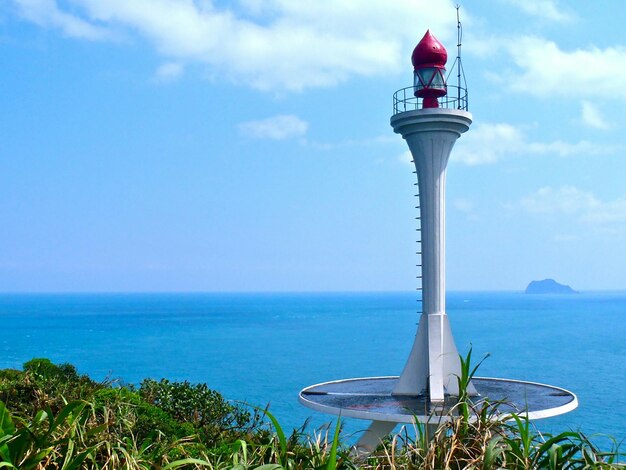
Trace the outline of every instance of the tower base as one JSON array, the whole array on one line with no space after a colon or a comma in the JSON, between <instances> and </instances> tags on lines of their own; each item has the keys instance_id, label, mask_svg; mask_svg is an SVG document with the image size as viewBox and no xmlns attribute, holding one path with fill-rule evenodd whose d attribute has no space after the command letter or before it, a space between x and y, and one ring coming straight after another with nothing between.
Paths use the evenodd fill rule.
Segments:
<instances>
[{"instance_id":1,"label":"tower base","mask_svg":"<svg viewBox=\"0 0 626 470\"><path fill-rule=\"evenodd\" d=\"M417 334L407 362L392 395L407 396L428 395L431 402L438 403L443 402L446 395L459 396L458 379L461 375L461 361L452 334L448 316L444 314L429 314L423 313L420 318ZM475 387L470 383L467 389L468 394L473 395L477 394Z\"/></svg>"}]
</instances>

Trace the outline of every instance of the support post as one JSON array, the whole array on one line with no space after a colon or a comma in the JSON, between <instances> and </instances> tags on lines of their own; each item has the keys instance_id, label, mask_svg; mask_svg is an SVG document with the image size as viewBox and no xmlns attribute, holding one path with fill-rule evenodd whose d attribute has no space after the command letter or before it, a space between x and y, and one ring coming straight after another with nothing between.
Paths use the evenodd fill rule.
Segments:
<instances>
[{"instance_id":1,"label":"support post","mask_svg":"<svg viewBox=\"0 0 626 470\"><path fill-rule=\"evenodd\" d=\"M369 427L364 431L359 440L352 450L352 454L356 457L365 456L373 452L380 444L383 438L392 432L395 427L396 427L397 423L384 421L372 421Z\"/></svg>"}]
</instances>

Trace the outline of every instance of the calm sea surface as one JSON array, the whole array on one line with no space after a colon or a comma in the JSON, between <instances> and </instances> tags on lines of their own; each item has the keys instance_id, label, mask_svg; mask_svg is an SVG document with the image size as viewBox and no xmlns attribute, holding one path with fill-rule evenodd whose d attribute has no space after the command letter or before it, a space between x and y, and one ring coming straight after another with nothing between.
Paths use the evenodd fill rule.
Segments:
<instances>
[{"instance_id":1,"label":"calm sea surface","mask_svg":"<svg viewBox=\"0 0 626 470\"><path fill-rule=\"evenodd\" d=\"M0 341L0 368L17 368L32 357L47 357L56 362L69 362L96 379L119 378L128 383L136 383L147 377L206 383L229 398L269 406L286 429L300 425L311 415L315 426L334 419L306 409L297 403L298 390L311 384L341 378L400 374L411 347L418 319L416 298L414 293L308 294L158 294L0 295L0 316L4 328ZM477 375L513 378L547 383L569 389L578 395L580 407L570 414L537 422L540 429L554 432L571 428L593 433L608 433L620 439L626 438L626 293L589 293L567 296L530 296L519 293L449 293L447 307L458 348L464 354L472 344L475 359L490 354ZM364 428L366 423L352 421L346 428L353 431Z\"/></svg>"}]
</instances>

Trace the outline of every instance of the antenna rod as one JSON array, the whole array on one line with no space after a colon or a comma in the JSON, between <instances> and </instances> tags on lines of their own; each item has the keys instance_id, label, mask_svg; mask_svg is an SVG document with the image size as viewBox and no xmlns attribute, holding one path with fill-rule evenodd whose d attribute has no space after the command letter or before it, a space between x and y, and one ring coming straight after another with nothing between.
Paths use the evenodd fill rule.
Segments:
<instances>
[{"instance_id":1,"label":"antenna rod","mask_svg":"<svg viewBox=\"0 0 626 470\"><path fill-rule=\"evenodd\" d=\"M462 34L459 10L461 5L457 4L456 6L457 22L457 105L458 109L461 109L461 83L460 79L461 75L461 34Z\"/></svg>"}]
</instances>

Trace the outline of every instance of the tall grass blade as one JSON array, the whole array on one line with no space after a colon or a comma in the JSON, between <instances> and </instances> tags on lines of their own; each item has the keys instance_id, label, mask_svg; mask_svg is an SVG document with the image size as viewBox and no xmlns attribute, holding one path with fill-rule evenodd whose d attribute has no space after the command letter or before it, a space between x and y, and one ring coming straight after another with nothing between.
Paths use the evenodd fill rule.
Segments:
<instances>
[{"instance_id":1,"label":"tall grass blade","mask_svg":"<svg viewBox=\"0 0 626 470\"><path fill-rule=\"evenodd\" d=\"M280 451L280 459L281 465L286 467L287 451L287 441L284 433L278 421L266 408L264 409L259 407L253 406L253 408L263 413L269 418L273 425L277 435L279 441Z\"/></svg>"},{"instance_id":2,"label":"tall grass blade","mask_svg":"<svg viewBox=\"0 0 626 470\"><path fill-rule=\"evenodd\" d=\"M339 438L341 427L341 420L339 416L336 424L330 453L328 462L325 470L336 470L337 462L337 451L339 443Z\"/></svg>"}]
</instances>

